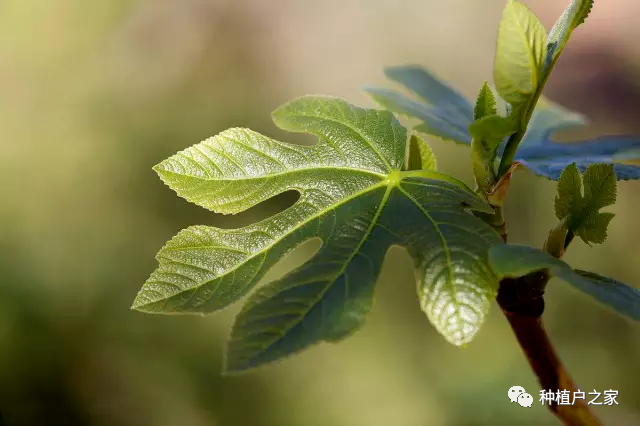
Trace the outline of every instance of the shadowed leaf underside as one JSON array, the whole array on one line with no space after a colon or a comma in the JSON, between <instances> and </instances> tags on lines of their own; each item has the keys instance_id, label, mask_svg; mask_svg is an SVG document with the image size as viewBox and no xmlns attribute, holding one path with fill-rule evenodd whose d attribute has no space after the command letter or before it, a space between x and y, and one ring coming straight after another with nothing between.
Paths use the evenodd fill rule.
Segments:
<instances>
[{"instance_id":1,"label":"shadowed leaf underside","mask_svg":"<svg viewBox=\"0 0 640 426\"><path fill-rule=\"evenodd\" d=\"M574 162L582 173L590 164L603 163L613 164L617 180L640 180L640 142L640 136L622 135L607 135L581 141L566 143L553 141L552 136L558 131L568 129L577 129L588 124L584 116L567 110L541 97L538 102L516 154L515 159L537 175L553 180L558 180L563 169ZM413 92L417 98L390 89L380 88L367 88L366 90L379 105L401 116L419 120L414 130L445 140L470 145L472 139L468 128L473 122L473 107L471 103L427 71L416 66L389 67L385 71L388 77ZM441 89L434 91L439 97L430 96L415 90L422 79L431 86L439 84L450 90ZM503 145L498 153L502 154ZM505 102L500 99L495 99L499 102Z\"/></svg>"},{"instance_id":2,"label":"shadowed leaf underside","mask_svg":"<svg viewBox=\"0 0 640 426\"><path fill-rule=\"evenodd\" d=\"M556 258L545 252L532 247L505 244L490 248L489 258L491 265L500 278L506 277L517 278L536 271L547 269L550 273L571 285L575 288L633 320L640 321L640 290L613 279L590 272L572 269L568 264L561 260Z\"/></svg>"}]
</instances>

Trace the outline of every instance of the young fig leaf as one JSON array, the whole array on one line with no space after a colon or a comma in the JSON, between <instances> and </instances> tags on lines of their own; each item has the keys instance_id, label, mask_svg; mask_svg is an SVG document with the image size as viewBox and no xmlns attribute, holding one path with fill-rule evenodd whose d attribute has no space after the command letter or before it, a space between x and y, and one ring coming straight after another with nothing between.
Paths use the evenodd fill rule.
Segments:
<instances>
[{"instance_id":1,"label":"young fig leaf","mask_svg":"<svg viewBox=\"0 0 640 426\"><path fill-rule=\"evenodd\" d=\"M489 252L489 259L492 267L500 278L516 278L527 275L535 271L548 270L550 274L570 284L575 288L633 320L640 321L640 290L612 279L589 272L573 269L563 261L554 257L547 253L532 247L502 244L492 247Z\"/></svg>"},{"instance_id":2,"label":"young fig leaf","mask_svg":"<svg viewBox=\"0 0 640 426\"><path fill-rule=\"evenodd\" d=\"M576 209L579 213L582 207L582 179L579 171L575 163L573 163L564 169L557 183L557 194L554 200L554 205L556 216L560 221L575 213Z\"/></svg>"},{"instance_id":3,"label":"young fig leaf","mask_svg":"<svg viewBox=\"0 0 640 426\"><path fill-rule=\"evenodd\" d=\"M437 164L435 155L428 144L421 138L418 135L414 134L410 138L408 163L407 170L437 170Z\"/></svg>"},{"instance_id":4,"label":"young fig leaf","mask_svg":"<svg viewBox=\"0 0 640 426\"><path fill-rule=\"evenodd\" d=\"M510 120L501 116L497 115L496 98L486 81L479 91L474 110L474 120L469 127L469 132L472 137L472 165L477 185L486 193L491 191L497 180L496 172L494 168L498 148L504 138L514 133L514 127Z\"/></svg>"},{"instance_id":5,"label":"young fig leaf","mask_svg":"<svg viewBox=\"0 0 640 426\"><path fill-rule=\"evenodd\" d=\"M476 102L474 110L474 120L477 120L497 114L496 100L493 92L486 81L485 81L479 92Z\"/></svg>"},{"instance_id":6,"label":"young fig leaf","mask_svg":"<svg viewBox=\"0 0 640 426\"><path fill-rule=\"evenodd\" d=\"M541 76L542 68L546 55L546 31L538 18L525 5L514 0L509 0L506 6L499 26L494 68L494 79L499 95L514 107L530 102L538 90L542 81Z\"/></svg>"},{"instance_id":7,"label":"young fig leaf","mask_svg":"<svg viewBox=\"0 0 640 426\"><path fill-rule=\"evenodd\" d=\"M143 312L205 314L227 307L252 290L270 268L293 249L311 238L321 238L322 246L310 260L288 274L255 290L235 320L227 350L226 371L242 371L293 354L321 341L338 341L361 327L372 306L374 289L385 255L392 244L405 247L415 262L420 305L434 326L449 342L459 345L469 342L478 330L497 291L498 281L487 262L488 248L501 240L493 229L473 215L471 211L491 212L491 208L459 180L432 170L401 171L405 161L407 131L390 112L359 108L337 98L307 96L287 103L273 113L274 122L284 130L314 134L320 141L311 147L283 143L246 129L231 129L179 153L154 167L166 184L186 199L216 212L237 213L286 191L295 190L301 196L293 206L257 223L238 229L223 229L207 226L194 226L179 233L158 254L159 267L144 284L132 307Z\"/></svg>"},{"instance_id":8,"label":"young fig leaf","mask_svg":"<svg viewBox=\"0 0 640 426\"><path fill-rule=\"evenodd\" d=\"M573 30L583 23L590 13L595 0L572 0L568 7L558 19L549 34L547 39L548 51L544 73L548 73L549 70L557 60L566 45Z\"/></svg>"},{"instance_id":9,"label":"young fig leaf","mask_svg":"<svg viewBox=\"0 0 640 426\"><path fill-rule=\"evenodd\" d=\"M481 139L489 142L493 149L497 149L502 140L514 132L513 127L507 118L496 115L492 115L476 120L470 124L469 130L472 137L473 138Z\"/></svg>"},{"instance_id":10,"label":"young fig leaf","mask_svg":"<svg viewBox=\"0 0 640 426\"><path fill-rule=\"evenodd\" d=\"M566 167L562 173L557 186L557 195L554 202L556 215L559 220L565 221L568 232L572 232L582 238L585 243L602 243L606 240L608 224L615 214L599 212L600 209L614 204L616 200L616 179L613 165L603 164L593 164L588 166L582 178L575 163Z\"/></svg>"},{"instance_id":11,"label":"young fig leaf","mask_svg":"<svg viewBox=\"0 0 640 426\"><path fill-rule=\"evenodd\" d=\"M496 182L496 174L494 170L494 161L496 158L498 147L504 138L514 133L514 129L509 119L496 115L491 115L476 120L470 125L469 130L472 137L472 162L474 173L478 186L484 190L489 190Z\"/></svg>"},{"instance_id":12,"label":"young fig leaf","mask_svg":"<svg viewBox=\"0 0 640 426\"><path fill-rule=\"evenodd\" d=\"M508 87L500 90L501 86L498 82L503 70L509 70L510 57L500 54L501 36L498 37L498 49L496 55L496 63L494 74L500 94L508 101L512 103L512 112L511 117L517 130L505 145L497 172L501 177L515 160L517 162L518 148L523 141L536 106L552 70L569 38L572 30L584 20L590 11L593 1L574 0L556 24L547 40L543 41L544 29L537 18L523 6L516 8L510 6L518 3L511 0L506 8L502 23L510 22L507 18L509 11L519 10L523 17L520 21L530 23L531 27L523 30L523 37L529 36L530 40L529 45L531 49L529 57L531 69L536 71L530 80L534 85L530 91L524 90L520 98L510 92ZM522 88L530 88L529 84L525 84ZM519 63L517 59L513 61L513 65ZM500 60L504 61L503 65Z\"/></svg>"}]
</instances>

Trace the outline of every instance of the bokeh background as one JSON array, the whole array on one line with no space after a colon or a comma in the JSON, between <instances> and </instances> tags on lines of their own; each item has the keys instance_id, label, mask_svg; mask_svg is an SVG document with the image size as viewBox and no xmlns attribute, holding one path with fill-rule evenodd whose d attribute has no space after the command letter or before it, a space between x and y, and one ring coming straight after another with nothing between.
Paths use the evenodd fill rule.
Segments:
<instances>
[{"instance_id":1,"label":"bokeh background","mask_svg":"<svg viewBox=\"0 0 640 426\"><path fill-rule=\"evenodd\" d=\"M37 425L210 426L357 426L555 425L556 421L538 402L538 385L499 310L494 307L483 330L466 349L454 348L435 332L417 306L410 259L400 250L394 250L383 270L375 307L365 327L338 345L323 344L290 359L239 377L220 377L223 346L238 306L208 317L148 316L128 309L136 293L156 265L154 254L170 237L191 224L238 227L278 211L291 200L281 197L235 217L218 217L179 198L161 183L150 167L174 153L232 126L244 126L293 143L305 140L275 129L269 112L290 98L311 93L338 95L362 106L374 106L360 90L364 84L385 84L382 66L415 63L428 67L471 98L491 74L496 32L505 0L273 0L66 0L46 1L0 0L0 336L0 425L5 426ZM594 123L586 134L640 132L640 29L635 18L640 12L637 0L599 0L586 24L576 32L544 93L552 99L588 115ZM640 328L554 279L550 285L545 318L550 335L575 379L587 390L619 390L619 405L594 408L607 425L640 425ZM571 263L640 286L639 183L621 183L609 241L592 249L577 241L566 257ZM512 242L539 246L555 222L552 207L554 184L522 171L517 176L507 207ZM472 183L468 150L433 140L441 169ZM528 0L529 5L549 28L569 1ZM524 386L536 399L529 409L508 402L507 389L514 385ZM309 247L294 253L274 274L308 256Z\"/></svg>"}]
</instances>

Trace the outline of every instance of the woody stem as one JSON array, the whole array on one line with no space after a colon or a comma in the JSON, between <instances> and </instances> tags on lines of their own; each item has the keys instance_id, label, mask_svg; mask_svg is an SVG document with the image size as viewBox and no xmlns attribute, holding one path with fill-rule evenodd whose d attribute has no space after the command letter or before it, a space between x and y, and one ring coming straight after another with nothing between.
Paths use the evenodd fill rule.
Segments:
<instances>
[{"instance_id":1,"label":"woody stem","mask_svg":"<svg viewBox=\"0 0 640 426\"><path fill-rule=\"evenodd\" d=\"M543 326L542 317L544 310L544 291L550 277L547 271L539 271L516 279L506 278L501 281L498 292L497 301L512 329L525 356L544 391L557 391L564 390L568 391L573 395L580 391L559 358ZM571 405L560 405L555 401L549 401L548 407L555 416L567 426L603 426L590 409L585 400L577 400ZM496 229L506 244L507 238L507 231L502 208L494 205L494 215L488 215L481 218Z\"/></svg>"},{"instance_id":2,"label":"woody stem","mask_svg":"<svg viewBox=\"0 0 640 426\"><path fill-rule=\"evenodd\" d=\"M502 310L543 390L567 390L573 395L580 391L572 379L556 353L543 326L541 316L544 309L544 300L542 296L535 298L524 303L512 304L512 296L518 287L526 284L521 280L505 279L501 283L498 300ZM571 405L560 405L553 401L547 404L552 413L560 419L566 426L601 426L600 422L590 410L584 399L573 400Z\"/></svg>"}]
</instances>

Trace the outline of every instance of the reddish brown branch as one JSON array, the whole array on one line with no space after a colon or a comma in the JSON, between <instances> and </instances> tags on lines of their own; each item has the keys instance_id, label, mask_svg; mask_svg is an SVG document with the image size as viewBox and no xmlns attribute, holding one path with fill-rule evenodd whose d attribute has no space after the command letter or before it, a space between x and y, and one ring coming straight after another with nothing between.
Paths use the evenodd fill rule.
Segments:
<instances>
[{"instance_id":1,"label":"reddish brown branch","mask_svg":"<svg viewBox=\"0 0 640 426\"><path fill-rule=\"evenodd\" d=\"M549 280L549 275L545 270L515 279L504 278L500 283L497 300L543 390L547 392L569 391L572 396L579 390L556 353L544 329L541 316L544 310L544 290ZM502 209L503 202L509 188L512 173L520 164L516 162L512 164L490 193L483 193L485 198L494 209L494 214L478 214L478 216L495 229L506 244L507 240L507 231ZM572 405L560 405L555 402L544 401L553 414L559 418L566 426L601 426L600 422L590 410L585 400L572 398ZM564 241L550 253L560 257L571 239L562 234ZM565 228L556 228L557 232L566 232Z\"/></svg>"},{"instance_id":2,"label":"reddish brown branch","mask_svg":"<svg viewBox=\"0 0 640 426\"><path fill-rule=\"evenodd\" d=\"M544 301L542 295L542 289L537 289L531 284L537 282L543 287L547 280L546 274L538 274L516 280L506 279L502 281L498 297L498 302L543 390L556 392L560 390L570 391L572 395L579 390L557 355L552 345L543 326L541 316L544 309ZM600 422L590 410L585 400L577 399L573 405L562 405L546 402L549 408L566 426L601 426ZM527 294L523 294L524 289Z\"/></svg>"}]
</instances>

